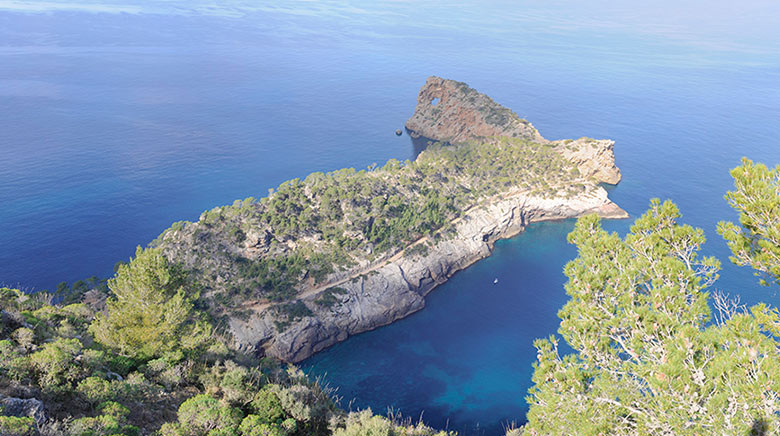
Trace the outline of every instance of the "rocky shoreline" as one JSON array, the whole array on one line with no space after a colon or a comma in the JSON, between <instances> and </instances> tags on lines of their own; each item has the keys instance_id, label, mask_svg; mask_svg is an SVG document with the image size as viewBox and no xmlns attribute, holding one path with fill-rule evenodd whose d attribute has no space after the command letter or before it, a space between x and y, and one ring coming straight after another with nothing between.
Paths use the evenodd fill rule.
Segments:
<instances>
[{"instance_id":1,"label":"rocky shoreline","mask_svg":"<svg viewBox=\"0 0 780 436\"><path fill-rule=\"evenodd\" d=\"M488 205L474 208L456 224L456 237L436 243L426 254L411 254L387 263L371 273L341 285L346 292L338 296L339 302L330 310L323 310L314 303L315 296L304 298L304 303L314 311L314 315L306 317L294 323L279 335L274 327L274 318L269 311L253 315L247 320L231 319L230 327L240 347L256 350L288 362L298 362L353 335L389 324L422 309L425 305L425 296L437 286L447 281L453 274L490 255L496 240L512 237L523 231L527 225L534 222L572 218L595 212L603 218L624 218L629 215L608 199L604 188L598 188L594 194L574 199L543 199L520 193Z\"/></svg>"}]
</instances>

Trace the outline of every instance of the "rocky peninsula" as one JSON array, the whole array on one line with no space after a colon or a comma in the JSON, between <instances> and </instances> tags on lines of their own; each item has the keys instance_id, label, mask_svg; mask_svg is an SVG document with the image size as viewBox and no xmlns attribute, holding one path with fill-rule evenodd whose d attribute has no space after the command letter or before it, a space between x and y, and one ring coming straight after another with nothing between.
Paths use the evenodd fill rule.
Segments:
<instances>
[{"instance_id":1,"label":"rocky peninsula","mask_svg":"<svg viewBox=\"0 0 780 436\"><path fill-rule=\"evenodd\" d=\"M205 212L196 223L176 223L151 244L162 248L166 256L189 271L202 288L201 296L213 315L221 320L238 347L296 363L350 336L388 324L425 307L425 296L455 273L490 254L497 240L514 236L532 222L571 218L593 213L605 218L624 218L628 215L608 198L600 183L618 183L621 175L614 162L613 141L589 139L548 141L526 120L463 83L431 76L419 92L416 110L405 126L412 135L442 142L433 144L412 162L389 161L384 167L358 171L347 169L325 174L317 173L285 183L262 200L248 199Z\"/></svg>"}]
</instances>

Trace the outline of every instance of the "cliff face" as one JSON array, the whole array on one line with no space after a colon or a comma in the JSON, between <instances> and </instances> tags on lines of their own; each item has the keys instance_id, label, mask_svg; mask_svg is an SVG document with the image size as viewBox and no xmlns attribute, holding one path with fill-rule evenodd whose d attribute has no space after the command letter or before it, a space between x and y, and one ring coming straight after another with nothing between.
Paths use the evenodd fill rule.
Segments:
<instances>
[{"instance_id":1,"label":"cliff face","mask_svg":"<svg viewBox=\"0 0 780 436\"><path fill-rule=\"evenodd\" d=\"M464 83L431 76L419 92L415 112L406 123L406 127L414 137L422 136L439 141L457 143L494 136L502 136L531 139L542 142L547 142L532 125L509 109L500 105L487 96L476 91Z\"/></svg>"},{"instance_id":2,"label":"cliff face","mask_svg":"<svg viewBox=\"0 0 780 436\"><path fill-rule=\"evenodd\" d=\"M423 152L412 164L388 163L388 168L362 174L343 170L332 177L314 173L304 181L292 182L258 203L251 199L202 214L199 222L175 225L158 240L168 257L191 271L203 286L216 316L225 316L237 347L296 363L352 335L386 325L425 307L425 295L460 270L491 254L495 241L518 234L531 222L579 217L593 212L604 218L624 218L628 215L610 200L599 182L618 183L621 175L614 162L613 141L589 139L546 141L530 123L464 84L431 76L419 93L417 109L406 125L412 134L460 145L433 148ZM380 249L382 239L370 236L388 229L394 219L404 218L442 210L439 206L460 195L458 212L400 244ZM340 252L348 259L329 268L314 268L304 261L325 254L335 239L352 251ZM326 219L351 225L316 230ZM277 293L253 294L253 288L274 288ZM279 277L278 271L297 272ZM413 204L406 215L398 212ZM423 192L430 201L419 201Z\"/></svg>"},{"instance_id":3,"label":"cliff face","mask_svg":"<svg viewBox=\"0 0 780 436\"><path fill-rule=\"evenodd\" d=\"M271 310L255 312L247 319L230 318L230 327L239 346L246 349L254 349L289 362L298 362L350 336L389 324L425 307L425 296L437 286L443 283L456 272L491 254L495 241L516 235L532 222L570 218L595 213L604 218L624 218L629 215L608 199L605 189L599 187L586 195L573 199L558 198L548 199L517 193L491 203L473 207L456 223L454 238L427 245L427 254L408 247L404 253L378 265L368 272L338 285L341 291L332 307L325 308L316 303L320 294L304 295L301 299L314 313L291 324L285 331L278 333L275 327L276 318Z\"/></svg>"}]
</instances>

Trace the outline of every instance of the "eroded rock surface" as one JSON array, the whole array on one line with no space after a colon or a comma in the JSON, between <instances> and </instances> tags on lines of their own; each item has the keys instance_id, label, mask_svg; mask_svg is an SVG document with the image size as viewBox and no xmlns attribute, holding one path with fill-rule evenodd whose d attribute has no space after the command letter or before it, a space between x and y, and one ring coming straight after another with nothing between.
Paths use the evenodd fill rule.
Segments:
<instances>
[{"instance_id":1,"label":"eroded rock surface","mask_svg":"<svg viewBox=\"0 0 780 436\"><path fill-rule=\"evenodd\" d=\"M526 120L521 118L511 110L493 101L490 97L479 92L462 82L430 76L419 92L415 112L405 125L414 137L422 136L437 141L456 143L485 140L498 136L515 137L523 138L542 143L548 143L566 158L576 164L581 174L604 183L617 184L622 176L615 164L614 141L585 138L570 140L548 141Z\"/></svg>"},{"instance_id":2,"label":"eroded rock surface","mask_svg":"<svg viewBox=\"0 0 780 436\"><path fill-rule=\"evenodd\" d=\"M525 194L511 195L495 203L473 208L455 226L456 236L432 245L426 254L419 253L400 256L397 260L386 263L376 270L339 285L346 291L332 307L324 308L315 303L316 295L303 298L304 302L315 314L294 323L280 334L276 332L273 311L254 313L246 320L231 319L230 326L238 343L246 349L262 346L264 353L291 362L298 362L352 335L389 324L425 307L425 296L437 286L443 283L456 272L491 254L495 241L516 235L532 222L571 218L594 212L604 218L626 218L628 214L608 199L606 191L599 187L593 192L574 199L533 197Z\"/></svg>"},{"instance_id":3,"label":"eroded rock surface","mask_svg":"<svg viewBox=\"0 0 780 436\"><path fill-rule=\"evenodd\" d=\"M542 142L546 141L528 121L521 118L511 110L493 101L490 97L471 88L466 83L430 76L419 92L415 112L406 123L406 127L414 137L422 136L439 141L455 143L494 136L504 136L530 139Z\"/></svg>"},{"instance_id":4,"label":"eroded rock surface","mask_svg":"<svg viewBox=\"0 0 780 436\"><path fill-rule=\"evenodd\" d=\"M621 172L615 164L614 147L614 141L610 140L599 140L588 138L581 138L576 140L565 140L553 142L557 151L577 166L581 174L587 177L593 177L596 181L611 184L617 184L621 178Z\"/></svg>"}]
</instances>

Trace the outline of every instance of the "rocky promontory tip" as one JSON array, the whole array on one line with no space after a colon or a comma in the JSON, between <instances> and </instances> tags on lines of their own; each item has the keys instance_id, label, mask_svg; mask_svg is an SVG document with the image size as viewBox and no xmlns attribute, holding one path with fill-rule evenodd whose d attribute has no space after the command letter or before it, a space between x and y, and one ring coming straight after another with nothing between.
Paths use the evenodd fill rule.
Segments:
<instances>
[{"instance_id":1,"label":"rocky promontory tip","mask_svg":"<svg viewBox=\"0 0 780 436\"><path fill-rule=\"evenodd\" d=\"M615 165L614 146L614 141L604 139L600 140L585 137L575 140L560 140L551 142L555 150L568 160L577 166L580 173L599 182L611 184L617 184L621 178L621 174L619 168Z\"/></svg>"}]
</instances>

